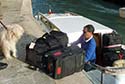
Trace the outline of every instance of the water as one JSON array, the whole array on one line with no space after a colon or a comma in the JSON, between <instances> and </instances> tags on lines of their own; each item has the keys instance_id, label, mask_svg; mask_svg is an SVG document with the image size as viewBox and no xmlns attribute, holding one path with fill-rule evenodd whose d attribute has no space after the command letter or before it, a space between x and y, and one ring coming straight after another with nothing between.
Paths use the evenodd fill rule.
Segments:
<instances>
[{"instance_id":1,"label":"water","mask_svg":"<svg viewBox=\"0 0 125 84\"><path fill-rule=\"evenodd\" d=\"M122 37L125 44L125 19L119 17L119 11L118 11L120 7L116 5L110 3L110 4L101 0L32 0L33 8L33 13L34 15L38 13L36 12L40 12L47 13L48 11L48 9L52 9L53 12L61 12L63 13L65 11L69 11L77 13L81 15L89 18L109 27L116 30Z\"/></svg>"}]
</instances>

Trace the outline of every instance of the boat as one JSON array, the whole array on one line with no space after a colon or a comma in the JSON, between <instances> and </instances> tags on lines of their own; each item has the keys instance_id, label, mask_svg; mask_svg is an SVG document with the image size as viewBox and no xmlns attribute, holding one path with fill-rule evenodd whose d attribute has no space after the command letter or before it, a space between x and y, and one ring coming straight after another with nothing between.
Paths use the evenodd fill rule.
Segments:
<instances>
[{"instance_id":1,"label":"boat","mask_svg":"<svg viewBox=\"0 0 125 84\"><path fill-rule=\"evenodd\" d=\"M94 26L95 30L94 34L97 35L97 34L101 37L103 34L108 33L112 33L114 30L108 27L98 23L85 17L79 15L71 12L67 12L69 13L63 13L65 14L58 13L46 14L38 13L37 20L41 22L42 21L43 23L41 23L42 27L44 31L49 32L52 30L59 30L67 33L67 34L69 38L69 43L71 43L77 40L78 37L82 34L82 30L84 26L88 24L92 24ZM45 26L46 25L47 26L46 28ZM45 25L42 25L44 24L45 24ZM72 38L73 37L75 38Z\"/></svg>"},{"instance_id":2,"label":"boat","mask_svg":"<svg viewBox=\"0 0 125 84\"><path fill-rule=\"evenodd\" d=\"M100 69L101 72L97 71L93 71L87 72L89 76L87 76L91 79L89 80L95 81L97 81L92 84L96 84L100 83L103 84L103 76L100 72L105 73L104 71L106 70L107 71L112 72L113 69L116 71L119 69L116 70L115 70L116 68L110 68L110 70L99 65L102 65L102 60L101 56L103 52L102 53L103 43L103 38L102 38L104 34L116 32L114 33L117 33L114 29L110 28L99 23L85 17L77 14L75 13L70 12L60 13L52 13L51 11L48 13L44 14L39 12L35 17L41 26L42 30L49 33L50 31L54 30L58 31L62 31L66 33L67 33L67 35L69 39L69 45L73 42L77 40L82 33L82 30L85 25L89 24L93 25L95 29L94 33L94 37L96 41L97 47L96 51L97 59L97 64L99 64L95 67L99 69ZM109 80L105 83L104 84L107 84L108 81L108 84L110 80L110 82L110 84L114 84L114 82L111 82L111 81L116 79L110 75L110 77L108 74L106 81L107 79ZM120 44L120 45L125 51L125 45ZM99 77L100 77L99 82L97 83L98 79L95 79ZM94 77L93 75L94 73ZM113 79L111 80L109 79ZM125 71L125 68L124 69Z\"/></svg>"},{"instance_id":3,"label":"boat","mask_svg":"<svg viewBox=\"0 0 125 84\"><path fill-rule=\"evenodd\" d=\"M103 43L103 38L102 38L104 34L111 33L115 31L117 33L116 31L110 28L99 23L85 17L71 12L59 13L50 13L50 12L45 14L41 13L38 13L37 17L36 15L37 22L38 20L40 24L42 29L44 29L42 30L49 33L52 30L62 31L66 33L67 33L69 40L69 45L73 42L77 40L80 36L82 34L82 30L85 25L89 24L93 25L95 29L94 36L96 41L97 47L96 53L97 55L97 64L102 65L101 60L103 59L101 58L103 45L102 41Z\"/></svg>"}]
</instances>

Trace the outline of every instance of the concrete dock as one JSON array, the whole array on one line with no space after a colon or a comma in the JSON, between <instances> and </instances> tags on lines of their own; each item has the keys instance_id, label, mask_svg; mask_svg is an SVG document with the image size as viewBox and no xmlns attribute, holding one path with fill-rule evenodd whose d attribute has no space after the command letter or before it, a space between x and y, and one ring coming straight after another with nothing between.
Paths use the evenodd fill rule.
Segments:
<instances>
[{"instance_id":1,"label":"concrete dock","mask_svg":"<svg viewBox=\"0 0 125 84\"><path fill-rule=\"evenodd\" d=\"M24 28L25 32L23 36L19 42L17 44L18 55L18 59L7 60L5 59L0 60L1 61L7 63L8 63L8 67L6 69L0 70L0 84L92 84L90 80L88 78L86 72L82 71L66 77L59 80L55 80L51 78L42 72L40 71L35 71L31 69L28 68L28 64L25 63L25 58L26 54L25 50L26 44L30 43L33 40L37 38L42 36L45 32L43 32L41 27L33 17L32 14L32 5L31 0L0 0L0 18L3 23L7 25L7 24L11 24L15 23L19 24Z\"/></svg>"}]
</instances>

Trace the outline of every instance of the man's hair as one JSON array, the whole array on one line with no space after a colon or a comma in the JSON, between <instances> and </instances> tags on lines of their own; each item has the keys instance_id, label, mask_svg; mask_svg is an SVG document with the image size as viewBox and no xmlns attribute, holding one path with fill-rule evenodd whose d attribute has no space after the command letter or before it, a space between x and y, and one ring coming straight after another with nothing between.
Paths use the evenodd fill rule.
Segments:
<instances>
[{"instance_id":1,"label":"man's hair","mask_svg":"<svg viewBox=\"0 0 125 84\"><path fill-rule=\"evenodd\" d=\"M94 25L89 25L91 24L84 26L85 29L86 27L88 32L92 32L92 34L93 34L95 30L93 26Z\"/></svg>"}]
</instances>

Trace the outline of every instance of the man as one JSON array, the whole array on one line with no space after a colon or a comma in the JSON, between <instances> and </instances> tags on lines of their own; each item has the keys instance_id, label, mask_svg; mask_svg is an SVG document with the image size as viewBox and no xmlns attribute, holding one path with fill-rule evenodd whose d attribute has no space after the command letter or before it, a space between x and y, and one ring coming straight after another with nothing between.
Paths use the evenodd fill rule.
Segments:
<instances>
[{"instance_id":1,"label":"man","mask_svg":"<svg viewBox=\"0 0 125 84\"><path fill-rule=\"evenodd\" d=\"M93 39L94 27L91 25L86 25L83 29L83 33L78 40L73 43L72 45L76 45L80 43L81 44L81 48L85 50L85 61L84 59L85 63L84 68L85 71L89 71L93 69L90 64L91 63L95 63L96 59L96 51L95 53L96 49L96 43L94 37Z\"/></svg>"}]
</instances>

